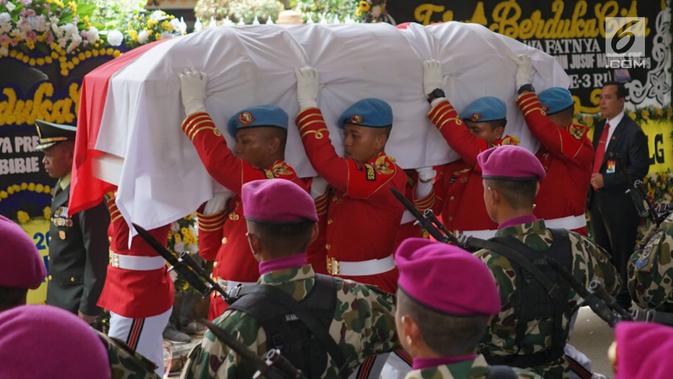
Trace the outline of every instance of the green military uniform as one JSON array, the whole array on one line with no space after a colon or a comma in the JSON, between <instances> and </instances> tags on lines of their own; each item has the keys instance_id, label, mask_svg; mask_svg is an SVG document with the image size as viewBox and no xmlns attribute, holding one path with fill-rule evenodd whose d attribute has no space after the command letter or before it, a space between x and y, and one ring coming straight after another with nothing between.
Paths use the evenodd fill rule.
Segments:
<instances>
[{"instance_id":1,"label":"green military uniform","mask_svg":"<svg viewBox=\"0 0 673 379\"><path fill-rule=\"evenodd\" d=\"M99 332L98 335L101 339L108 353L111 371L111 379L160 379L160 376L155 373L156 366L146 358L138 353L130 349L122 342Z\"/></svg>"},{"instance_id":2,"label":"green military uniform","mask_svg":"<svg viewBox=\"0 0 673 379\"><path fill-rule=\"evenodd\" d=\"M489 371L489 366L483 356L479 355L474 360L470 360L434 367L409 371L404 379L486 379ZM541 378L539 375L522 369L514 368L517 379L536 379Z\"/></svg>"},{"instance_id":3,"label":"green military uniform","mask_svg":"<svg viewBox=\"0 0 673 379\"><path fill-rule=\"evenodd\" d=\"M664 220L656 231L644 242L644 247L638 250L631 255L628 265L628 289L633 299L641 308L654 309L665 312L673 312L673 213Z\"/></svg>"},{"instance_id":4,"label":"green military uniform","mask_svg":"<svg viewBox=\"0 0 673 379\"><path fill-rule=\"evenodd\" d=\"M399 346L394 320L395 304L395 296L382 292L374 287L336 278L337 286L335 314L329 327L329 333L342 350L349 370L354 369L365 357L391 351ZM202 344L193 348L181 378L251 378L255 371L251 365L225 346L210 332L206 332ZM234 334L236 338L254 352L261 356L267 352L265 332L254 319L245 313L235 310L228 310L214 321L219 327ZM310 264L299 267L269 272L259 278L258 283L275 286L290 294L297 301L304 299L314 286L315 274ZM340 378L332 358L328 356L328 362L321 378Z\"/></svg>"},{"instance_id":5,"label":"green military uniform","mask_svg":"<svg viewBox=\"0 0 673 379\"><path fill-rule=\"evenodd\" d=\"M48 266L49 276L46 304L57 306L75 313L79 311L88 315L97 315L100 311L96 304L103 287L106 275L109 248L107 234L107 229L109 222L109 214L103 202L93 208L78 213L69 218L68 213L69 187L70 177L60 179L55 187L51 208L52 214L49 233L50 237L49 248L49 262Z\"/></svg>"},{"instance_id":6,"label":"green military uniform","mask_svg":"<svg viewBox=\"0 0 673 379\"><path fill-rule=\"evenodd\" d=\"M515 340L517 320L514 305L516 298L516 272L507 258L488 250L480 250L474 254L486 263L495 277L499 290L502 307L500 313L494 317L482 342L481 352L498 356L521 355L531 354L550 348L553 325L553 321L535 320L528 323L526 337L517 344ZM572 250L572 276L587 288L592 279L601 280L609 294L617 294L620 285L617 272L604 251L589 239L573 232L569 232L570 245ZM553 243L552 233L547 229L542 219L528 223L504 228L497 231L496 237L512 236L534 250L541 251L548 249ZM533 367L531 369L546 378L554 378L567 377L567 365L563 358L546 365ZM563 328L567 329L571 318L582 303L582 299L574 290L570 289L562 323Z\"/></svg>"},{"instance_id":7,"label":"green military uniform","mask_svg":"<svg viewBox=\"0 0 673 379\"><path fill-rule=\"evenodd\" d=\"M68 211L70 184L70 173L58 180L52 193L51 216L49 234L49 257L48 268L49 272L46 303L75 313L79 312L92 316L101 313L96 304L106 277L109 247L107 233L109 222L109 214L103 202L95 207L78 213L70 217ZM35 126L40 141L36 148L42 152L52 148L57 144L75 140L76 126L59 124L36 119Z\"/></svg>"}]
</instances>

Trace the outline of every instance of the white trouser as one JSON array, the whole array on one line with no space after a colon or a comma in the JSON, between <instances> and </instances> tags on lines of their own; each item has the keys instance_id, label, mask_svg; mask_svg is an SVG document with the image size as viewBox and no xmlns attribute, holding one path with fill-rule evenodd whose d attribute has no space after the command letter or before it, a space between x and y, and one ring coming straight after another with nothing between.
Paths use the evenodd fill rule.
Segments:
<instances>
[{"instance_id":1,"label":"white trouser","mask_svg":"<svg viewBox=\"0 0 673 379\"><path fill-rule=\"evenodd\" d=\"M108 334L110 337L114 337L124 342L133 350L139 353L154 363L157 367L156 372L159 376L163 377L164 373L163 350L163 332L168 323L173 307L158 315L144 318L130 318L122 316L110 311L110 328Z\"/></svg>"},{"instance_id":2,"label":"white trouser","mask_svg":"<svg viewBox=\"0 0 673 379\"><path fill-rule=\"evenodd\" d=\"M381 373L381 378L390 379L404 379L408 373L412 370L411 366L395 352L389 353L389 357L385 364Z\"/></svg>"}]
</instances>

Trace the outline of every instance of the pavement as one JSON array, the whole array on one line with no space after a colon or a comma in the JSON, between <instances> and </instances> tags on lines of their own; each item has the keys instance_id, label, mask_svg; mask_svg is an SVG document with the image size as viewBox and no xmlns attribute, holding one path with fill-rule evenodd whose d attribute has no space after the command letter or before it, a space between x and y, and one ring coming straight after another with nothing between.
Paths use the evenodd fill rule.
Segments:
<instances>
[{"instance_id":1,"label":"pavement","mask_svg":"<svg viewBox=\"0 0 673 379\"><path fill-rule=\"evenodd\" d=\"M607 352L609 347L614 340L614 334L613 329L609 327L607 323L594 314L592 310L588 307L582 307L579 312L575 325L575 327L570 339L570 343L578 350L587 355L592 361L592 368L593 372L602 374L609 378L614 378L612 366L607 356Z\"/></svg>"}]
</instances>

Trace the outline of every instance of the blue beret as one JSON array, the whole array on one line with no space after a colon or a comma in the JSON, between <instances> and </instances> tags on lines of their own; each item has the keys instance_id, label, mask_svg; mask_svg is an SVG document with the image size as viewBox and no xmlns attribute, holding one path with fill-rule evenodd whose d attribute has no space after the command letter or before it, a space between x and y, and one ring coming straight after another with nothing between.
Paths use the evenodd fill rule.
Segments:
<instances>
[{"instance_id":1,"label":"blue beret","mask_svg":"<svg viewBox=\"0 0 673 379\"><path fill-rule=\"evenodd\" d=\"M287 130L288 126L288 114L282 109L276 106L270 105L263 105L261 106L251 107L242 110L233 115L229 120L227 128L229 134L233 137L235 137L237 130L241 128L262 127L268 127L268 126L281 128Z\"/></svg>"},{"instance_id":2,"label":"blue beret","mask_svg":"<svg viewBox=\"0 0 673 379\"><path fill-rule=\"evenodd\" d=\"M573 102L572 96L569 90L565 88L559 87L552 87L539 93L538 97L540 101L547 109L547 114L554 114L564 110L572 106Z\"/></svg>"},{"instance_id":3,"label":"blue beret","mask_svg":"<svg viewBox=\"0 0 673 379\"><path fill-rule=\"evenodd\" d=\"M501 120L505 120L507 111L505 103L496 97L487 96L479 98L468 105L460 114L461 119L477 122L483 122Z\"/></svg>"},{"instance_id":4,"label":"blue beret","mask_svg":"<svg viewBox=\"0 0 673 379\"><path fill-rule=\"evenodd\" d=\"M339 118L338 127L343 128L346 123L375 128L383 128L392 126L393 119L392 110L389 104L382 100L373 98L367 98L359 101L350 106Z\"/></svg>"}]
</instances>

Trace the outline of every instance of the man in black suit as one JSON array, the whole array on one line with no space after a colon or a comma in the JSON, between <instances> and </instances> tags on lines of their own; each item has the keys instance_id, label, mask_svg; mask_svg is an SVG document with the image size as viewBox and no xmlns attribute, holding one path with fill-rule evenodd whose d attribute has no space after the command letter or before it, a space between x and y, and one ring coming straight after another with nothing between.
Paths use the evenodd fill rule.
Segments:
<instances>
[{"instance_id":1,"label":"man in black suit","mask_svg":"<svg viewBox=\"0 0 673 379\"><path fill-rule=\"evenodd\" d=\"M589 193L589 204L591 229L594 240L611 254L613 263L617 268L621 276L623 287L618 299L619 304L629 309L631 303L626 286L626 267L628 260L634 249L640 217L629 195L625 193L632 181L643 179L649 168L649 155L647 138L639 126L623 112L626 93L623 83L612 82L603 86L600 101L600 108L603 119L597 124L593 137L593 143L595 154L591 186Z\"/></svg>"},{"instance_id":2,"label":"man in black suit","mask_svg":"<svg viewBox=\"0 0 673 379\"><path fill-rule=\"evenodd\" d=\"M71 168L74 152L75 127L36 120L36 126L39 137L38 149L44 152L43 163L48 176L58 179L52 194L48 270L49 271L46 303L65 309L76 314L86 322L90 324L95 321L101 310L96 304L105 280L109 254L109 245L107 235L107 230L109 223L109 214L103 202L97 206L69 217L68 212Z\"/></svg>"}]
</instances>

